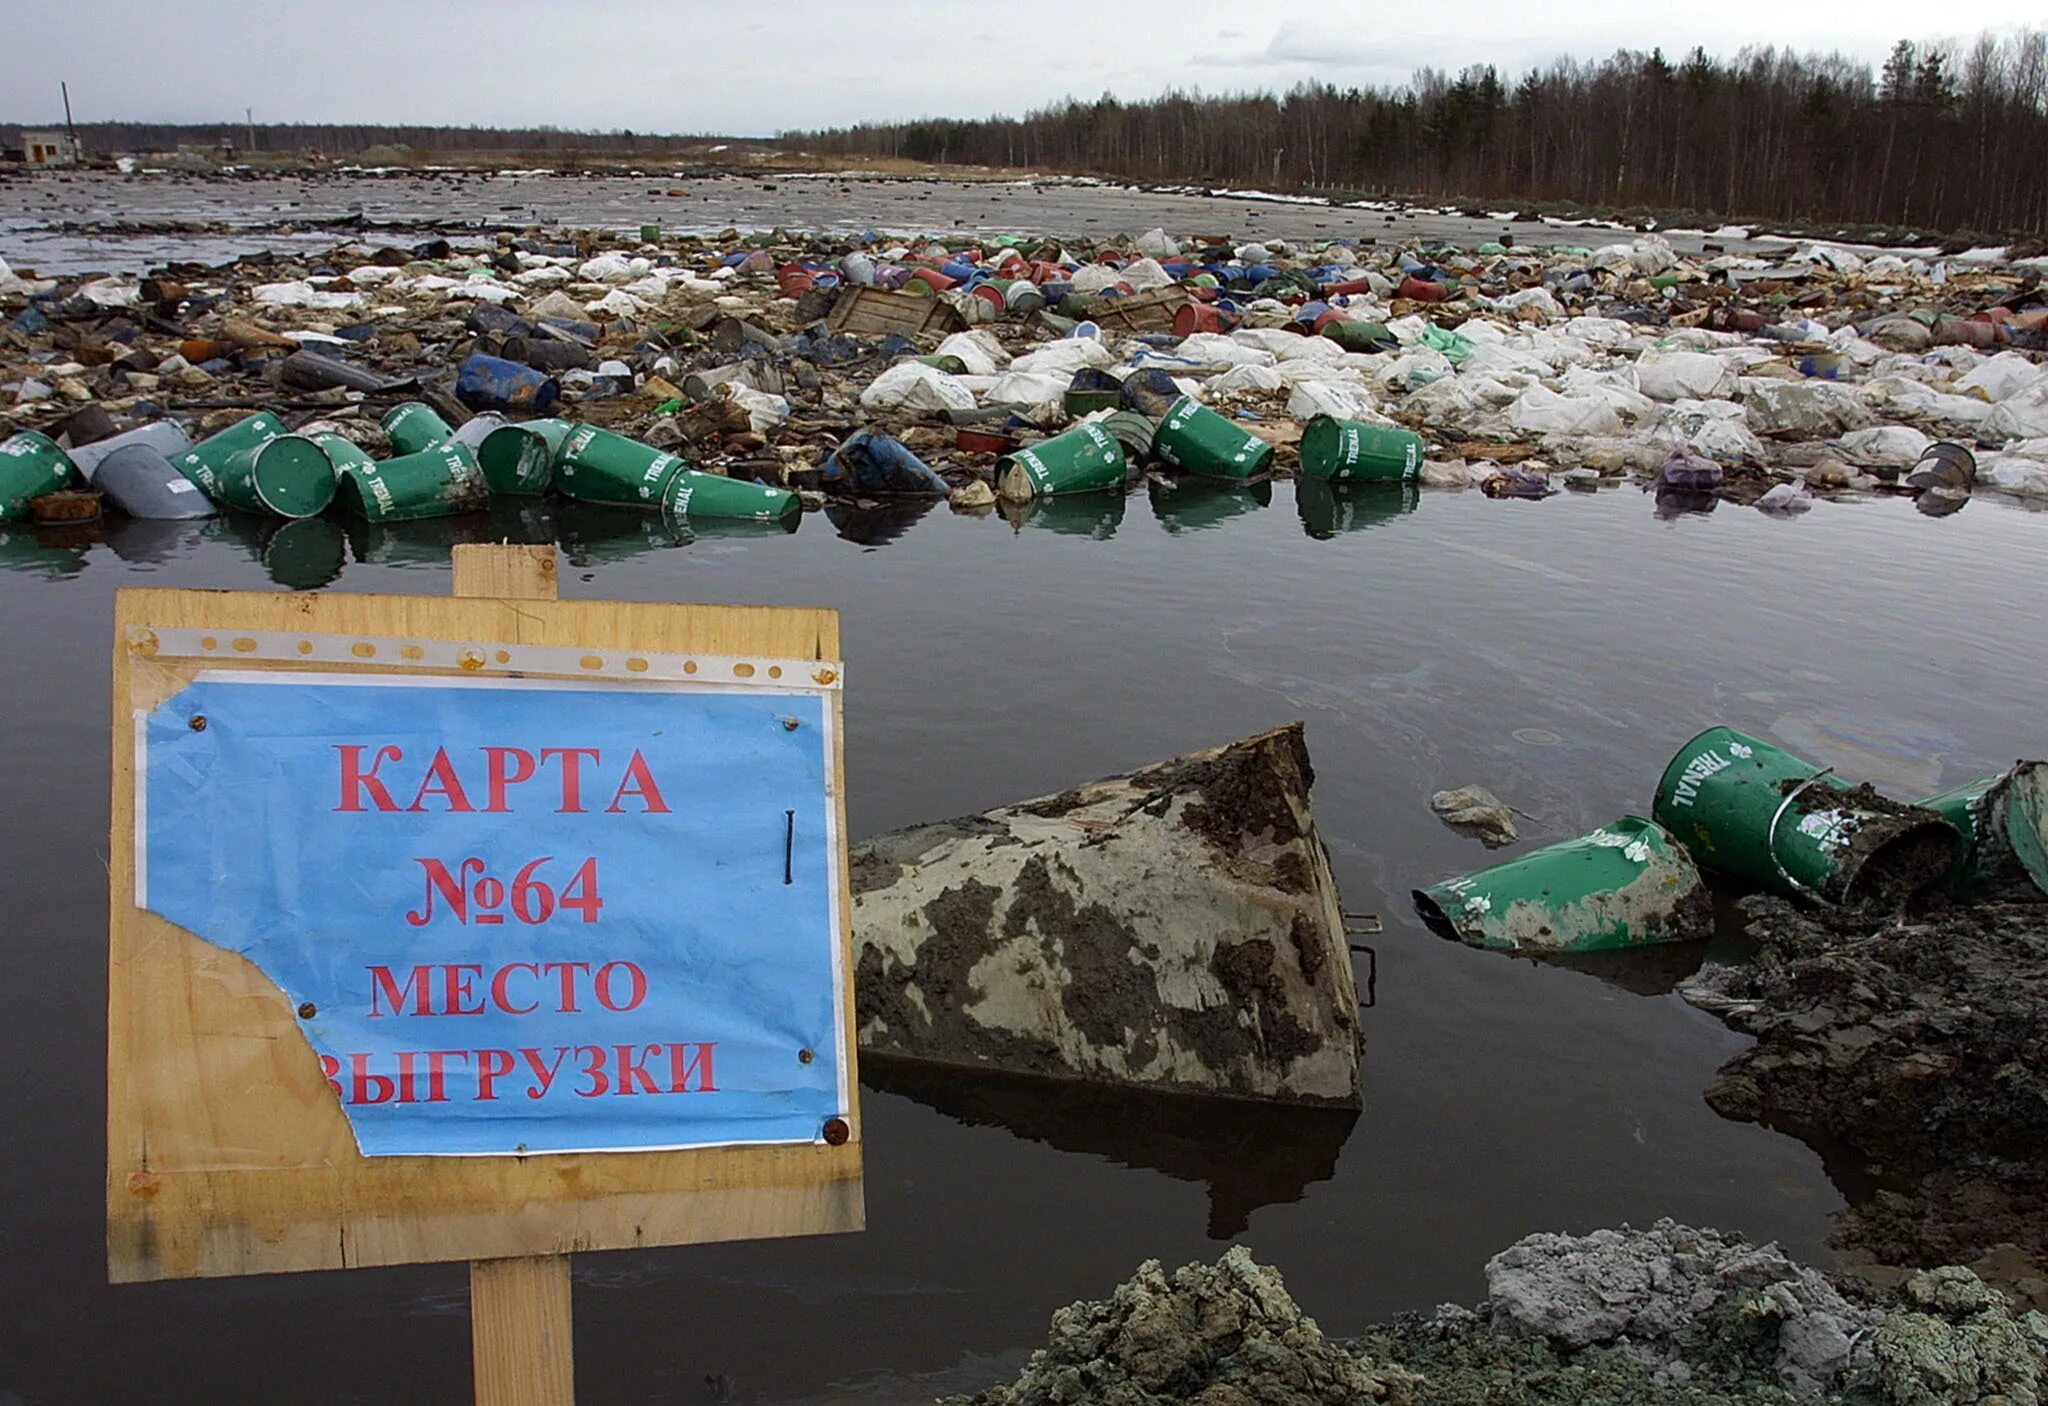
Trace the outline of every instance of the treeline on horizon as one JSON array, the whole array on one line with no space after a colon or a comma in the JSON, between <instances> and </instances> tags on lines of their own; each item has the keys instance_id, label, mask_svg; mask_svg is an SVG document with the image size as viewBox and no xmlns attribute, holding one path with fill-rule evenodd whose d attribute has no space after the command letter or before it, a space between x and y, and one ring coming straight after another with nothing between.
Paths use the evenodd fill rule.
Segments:
<instances>
[{"instance_id":1,"label":"treeline on horizon","mask_svg":"<svg viewBox=\"0 0 2048 1406\"><path fill-rule=\"evenodd\" d=\"M224 138L240 150L347 157L378 147L406 147L421 152L459 153L516 151L553 154L622 155L659 155L673 147L717 139L709 136L653 135L622 129L606 132L570 130L548 125L515 129L474 126L296 123L254 123L254 146L250 147L251 126L245 122L173 123L102 121L74 124L87 153L95 155L172 151L184 144L211 148ZM55 120L46 122L0 123L0 144L19 145L23 130L59 130L64 123Z\"/></svg>"},{"instance_id":2,"label":"treeline on horizon","mask_svg":"<svg viewBox=\"0 0 2048 1406\"><path fill-rule=\"evenodd\" d=\"M1069 100L1019 118L931 119L782 134L785 143L818 154L1090 172L1128 180L1450 199L1549 202L1693 212L1703 218L1802 221L2041 233L2048 230L2048 34L2024 30L1967 44L1899 42L1880 67L1841 55L1752 46L1725 60L1696 49L1675 64L1655 49L1586 63L1565 57L1511 80L1489 65L1450 74L1424 68L1406 88L1343 88L1312 80L1278 96L1266 92L1212 96L1176 90L1143 102Z\"/></svg>"}]
</instances>

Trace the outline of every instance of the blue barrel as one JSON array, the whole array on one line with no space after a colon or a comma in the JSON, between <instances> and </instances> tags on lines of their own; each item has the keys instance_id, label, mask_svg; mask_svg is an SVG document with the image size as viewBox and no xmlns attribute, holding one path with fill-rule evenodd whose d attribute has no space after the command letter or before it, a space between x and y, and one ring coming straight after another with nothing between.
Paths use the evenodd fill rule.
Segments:
<instances>
[{"instance_id":1,"label":"blue barrel","mask_svg":"<svg viewBox=\"0 0 2048 1406\"><path fill-rule=\"evenodd\" d=\"M560 397L559 381L523 364L477 353L466 360L460 370L454 393L463 404L477 410L508 410L537 415L545 415Z\"/></svg>"}]
</instances>

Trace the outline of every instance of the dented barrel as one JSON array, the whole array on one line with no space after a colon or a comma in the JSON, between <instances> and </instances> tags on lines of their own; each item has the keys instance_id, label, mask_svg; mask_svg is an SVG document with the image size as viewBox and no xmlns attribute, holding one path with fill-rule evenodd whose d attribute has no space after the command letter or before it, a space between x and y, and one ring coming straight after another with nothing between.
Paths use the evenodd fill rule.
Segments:
<instances>
[{"instance_id":1,"label":"dented barrel","mask_svg":"<svg viewBox=\"0 0 2048 1406\"><path fill-rule=\"evenodd\" d=\"M1273 446L1187 395L1173 402L1154 436L1153 453L1162 461L1185 472L1207 477L1236 480L1246 479L1267 470L1274 453Z\"/></svg>"},{"instance_id":2,"label":"dented barrel","mask_svg":"<svg viewBox=\"0 0 2048 1406\"><path fill-rule=\"evenodd\" d=\"M685 468L669 479L661 505L667 518L693 520L712 518L776 521L800 512L802 504L795 494L787 490Z\"/></svg>"},{"instance_id":3,"label":"dented barrel","mask_svg":"<svg viewBox=\"0 0 2048 1406\"><path fill-rule=\"evenodd\" d=\"M1688 742L1665 768L1652 815L1681 840L1701 867L1783 895L1854 907L1901 901L1941 880L1950 870L1960 841L1956 829L1934 811L1889 801L1866 786L1849 788L1804 760L1734 729L1716 726Z\"/></svg>"},{"instance_id":4,"label":"dented barrel","mask_svg":"<svg viewBox=\"0 0 2048 1406\"><path fill-rule=\"evenodd\" d=\"M998 459L996 467L999 494L1013 501L1027 501L1033 497L1108 489L1121 486L1126 475L1126 460L1121 442L1100 424L1088 424Z\"/></svg>"},{"instance_id":5,"label":"dented barrel","mask_svg":"<svg viewBox=\"0 0 2048 1406\"><path fill-rule=\"evenodd\" d=\"M2048 762L2022 761L2006 772L1972 781L1922 800L1917 804L1942 816L1961 833L1962 841L1949 876L1950 888L1960 897L1973 900L2021 899L2034 901L2048 896Z\"/></svg>"},{"instance_id":6,"label":"dented barrel","mask_svg":"<svg viewBox=\"0 0 2048 1406\"><path fill-rule=\"evenodd\" d=\"M1711 902L1695 863L1665 828L1640 816L1626 815L1586 836L1568 840L1466 876L1451 879L1413 893L1416 908L1433 929L1476 947L1537 952L1592 952L1680 941L1706 936L1711 928Z\"/></svg>"}]
</instances>

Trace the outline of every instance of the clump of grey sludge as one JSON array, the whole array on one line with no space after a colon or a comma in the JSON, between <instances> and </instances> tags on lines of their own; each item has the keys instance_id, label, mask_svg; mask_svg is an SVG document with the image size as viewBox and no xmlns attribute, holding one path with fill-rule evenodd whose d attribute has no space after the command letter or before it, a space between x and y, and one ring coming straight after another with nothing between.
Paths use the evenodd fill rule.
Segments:
<instances>
[{"instance_id":1,"label":"clump of grey sludge","mask_svg":"<svg viewBox=\"0 0 2048 1406\"><path fill-rule=\"evenodd\" d=\"M1539 1233L1516 1243L1486 1266L1489 1300L1475 1310L1447 1306L1428 1319L1406 1319L1345 1345L1329 1338L1296 1306L1277 1273L1236 1247L1213 1266L1194 1263L1169 1275L1151 1260L1106 1300L1077 1303L1056 1313L1048 1345L1034 1354L1019 1380L972 1397L972 1406L1345 1406L1366 1401L1401 1406L1458 1406L1472 1402L1624 1401L1689 1406L1821 1402L1836 1406L2041 1406L2048 1386L2048 1317L2021 1311L1965 1267L1916 1273L1888 1304L1855 1302L1823 1273L1792 1261L1775 1248L1665 1221L1647 1231L1605 1230L1583 1237Z\"/></svg>"}]
</instances>

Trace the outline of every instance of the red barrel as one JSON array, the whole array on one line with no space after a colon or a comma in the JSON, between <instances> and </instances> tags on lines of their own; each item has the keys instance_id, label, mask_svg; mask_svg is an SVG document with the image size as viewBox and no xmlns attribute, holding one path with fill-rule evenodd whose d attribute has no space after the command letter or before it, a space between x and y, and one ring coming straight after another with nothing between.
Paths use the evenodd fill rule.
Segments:
<instances>
[{"instance_id":1,"label":"red barrel","mask_svg":"<svg viewBox=\"0 0 2048 1406\"><path fill-rule=\"evenodd\" d=\"M1177 309L1173 321L1173 335L1183 338L1199 333L1216 333L1225 330L1223 318L1216 307L1206 303L1190 302Z\"/></svg>"},{"instance_id":2,"label":"red barrel","mask_svg":"<svg viewBox=\"0 0 2048 1406\"><path fill-rule=\"evenodd\" d=\"M1326 286L1322 290L1323 296L1330 297L1349 295L1366 294L1372 291L1370 281L1363 279L1352 280Z\"/></svg>"},{"instance_id":3,"label":"red barrel","mask_svg":"<svg viewBox=\"0 0 2048 1406\"><path fill-rule=\"evenodd\" d=\"M1450 290L1441 284L1425 281L1411 276L1403 279L1396 292L1397 297L1416 301L1435 302L1446 301L1450 296Z\"/></svg>"},{"instance_id":4,"label":"red barrel","mask_svg":"<svg viewBox=\"0 0 2048 1406\"><path fill-rule=\"evenodd\" d=\"M921 268L914 271L910 276L910 280L925 283L935 292L948 290L956 286L956 281L935 269Z\"/></svg>"},{"instance_id":5,"label":"red barrel","mask_svg":"<svg viewBox=\"0 0 2048 1406\"><path fill-rule=\"evenodd\" d=\"M1027 270L1019 276L1041 287L1050 282L1065 282L1069 277L1068 272L1056 263L1044 261L1034 261L1029 264Z\"/></svg>"},{"instance_id":6,"label":"red barrel","mask_svg":"<svg viewBox=\"0 0 2048 1406\"><path fill-rule=\"evenodd\" d=\"M779 285L784 296L796 299L815 286L815 276L813 272L798 265L790 265L780 269L777 276Z\"/></svg>"},{"instance_id":7,"label":"red barrel","mask_svg":"<svg viewBox=\"0 0 2048 1406\"><path fill-rule=\"evenodd\" d=\"M1319 336L1331 323L1349 320L1346 316L1344 311L1339 309L1329 309L1318 316L1313 325L1312 333Z\"/></svg>"},{"instance_id":8,"label":"red barrel","mask_svg":"<svg viewBox=\"0 0 2048 1406\"><path fill-rule=\"evenodd\" d=\"M1007 305L1004 289L993 281L978 284L973 290L973 295L991 303L999 316L1006 311Z\"/></svg>"},{"instance_id":9,"label":"red barrel","mask_svg":"<svg viewBox=\"0 0 2048 1406\"><path fill-rule=\"evenodd\" d=\"M996 259L996 269L1000 272L1005 272L1014 265L1021 265L1025 263L1024 257L1014 249L1007 249ZM1014 277L1019 275L1009 274Z\"/></svg>"}]
</instances>

